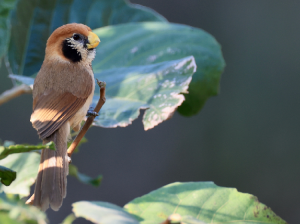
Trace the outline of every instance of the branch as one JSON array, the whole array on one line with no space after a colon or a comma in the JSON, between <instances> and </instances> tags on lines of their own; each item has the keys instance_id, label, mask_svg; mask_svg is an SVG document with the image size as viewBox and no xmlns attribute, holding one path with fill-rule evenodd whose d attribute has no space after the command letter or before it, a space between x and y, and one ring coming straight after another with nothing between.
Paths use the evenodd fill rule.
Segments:
<instances>
[{"instance_id":1,"label":"branch","mask_svg":"<svg viewBox=\"0 0 300 224\"><path fill-rule=\"evenodd\" d=\"M81 140L84 136L89 128L92 124L95 118L94 116L89 116L86 121L84 125L72 143L68 149L67 153L70 158L75 149L78 145ZM100 88L100 97L98 102L95 108L94 107L94 112L99 113L100 110L104 104L106 100L105 95L106 82L102 82L97 79L97 83Z\"/></svg>"},{"instance_id":2,"label":"branch","mask_svg":"<svg viewBox=\"0 0 300 224\"><path fill-rule=\"evenodd\" d=\"M22 85L14 87L11 89L4 92L0 95L0 105L1 105L14 98L23 94L27 93L31 93L32 91L32 90L28 85L22 84Z\"/></svg>"}]
</instances>

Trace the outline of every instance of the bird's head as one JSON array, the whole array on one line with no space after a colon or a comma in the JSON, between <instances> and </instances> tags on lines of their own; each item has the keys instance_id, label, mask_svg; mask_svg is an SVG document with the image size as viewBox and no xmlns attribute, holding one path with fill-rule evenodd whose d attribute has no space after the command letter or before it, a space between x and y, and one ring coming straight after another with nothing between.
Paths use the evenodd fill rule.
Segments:
<instances>
[{"instance_id":1,"label":"bird's head","mask_svg":"<svg viewBox=\"0 0 300 224\"><path fill-rule=\"evenodd\" d=\"M96 34L92 32L88 26L81 24L71 23L73 24L67 24L62 26L58 28L52 33L47 42L45 59L56 59L66 61L73 63L83 62L84 63L91 63L95 56L96 50L95 52L95 47L97 47L100 42L100 40Z\"/></svg>"}]
</instances>

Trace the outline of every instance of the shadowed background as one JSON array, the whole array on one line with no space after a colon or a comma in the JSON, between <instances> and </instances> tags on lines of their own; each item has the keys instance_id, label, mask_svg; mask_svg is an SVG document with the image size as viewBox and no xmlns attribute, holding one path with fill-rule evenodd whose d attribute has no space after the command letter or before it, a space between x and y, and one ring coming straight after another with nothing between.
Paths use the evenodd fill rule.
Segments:
<instances>
[{"instance_id":1,"label":"shadowed background","mask_svg":"<svg viewBox=\"0 0 300 224\"><path fill-rule=\"evenodd\" d=\"M81 200L98 200L111 202L122 206L134 198L140 196L169 183L177 181L213 181L220 186L237 188L241 192L246 192L257 196L259 201L269 206L280 216L289 223L300 223L300 182L299 147L300 121L298 117L300 113L299 99L300 93L299 85L300 81L300 42L299 15L300 2L292 1L254 1L238 0L216 1L190 0L186 1L174 0L135 0L131 2L151 7L163 15L171 22L186 24L204 29L215 37L222 46L224 57L227 65L222 77L220 95L208 100L202 111L198 115L189 118L183 117L176 113L173 118L146 132L142 128L141 116L128 127L124 128L107 129L94 127L86 134L89 142L81 146L80 152L71 158L80 171L94 177L102 173L104 177L101 187L97 188L82 184L72 177L68 177L68 193L60 212L47 211L51 224L60 223L71 211L71 203ZM0 137L4 140L13 140L17 143L38 143L39 139L29 120L32 109L32 95L24 95L5 104L0 107ZM2 65L0 80L0 93L12 86ZM79 218L74 224L90 223ZM101 43L97 50L101 52Z\"/></svg>"}]
</instances>

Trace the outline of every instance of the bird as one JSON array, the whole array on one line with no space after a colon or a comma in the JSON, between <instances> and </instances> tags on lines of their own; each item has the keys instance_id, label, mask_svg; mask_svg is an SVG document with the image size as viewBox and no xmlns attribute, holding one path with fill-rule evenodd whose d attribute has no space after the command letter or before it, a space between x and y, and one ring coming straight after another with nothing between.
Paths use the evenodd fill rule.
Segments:
<instances>
[{"instance_id":1,"label":"bird","mask_svg":"<svg viewBox=\"0 0 300 224\"><path fill-rule=\"evenodd\" d=\"M53 141L55 146L55 150L47 149L42 149L40 162L33 195L25 203L33 205L45 211L50 207L57 212L61 206L66 195L67 178L69 166L69 158L67 154L67 143L70 139L70 130L79 131L81 126L81 122L86 116L93 97L95 85L94 76L92 68L92 62L96 54L96 48L100 42L99 37L87 26L83 24L71 23L62 26L53 31L46 43L45 57L41 67L35 79L33 87L33 110L30 120L44 144Z\"/></svg>"}]
</instances>

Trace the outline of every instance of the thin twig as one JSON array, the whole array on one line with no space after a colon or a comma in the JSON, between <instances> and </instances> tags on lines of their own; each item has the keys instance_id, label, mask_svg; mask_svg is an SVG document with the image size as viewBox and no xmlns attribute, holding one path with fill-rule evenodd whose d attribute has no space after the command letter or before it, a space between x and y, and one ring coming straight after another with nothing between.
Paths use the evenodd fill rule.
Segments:
<instances>
[{"instance_id":1,"label":"thin twig","mask_svg":"<svg viewBox=\"0 0 300 224\"><path fill-rule=\"evenodd\" d=\"M80 141L84 136L89 128L93 122L95 118L94 116L89 116L86 121L84 125L72 143L68 149L67 153L70 158L75 149L78 145ZM98 86L99 84L100 90L100 97L98 102L95 108L94 107L94 112L99 113L100 110L104 104L106 100L105 95L105 90L106 86L105 82L100 82L98 79L97 82Z\"/></svg>"},{"instance_id":2,"label":"thin twig","mask_svg":"<svg viewBox=\"0 0 300 224\"><path fill-rule=\"evenodd\" d=\"M8 90L4 92L0 95L0 105L1 105L6 102L16 97L26 93L31 93L32 91L32 90L28 85L22 84L22 85L14 87L13 88Z\"/></svg>"}]
</instances>

